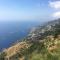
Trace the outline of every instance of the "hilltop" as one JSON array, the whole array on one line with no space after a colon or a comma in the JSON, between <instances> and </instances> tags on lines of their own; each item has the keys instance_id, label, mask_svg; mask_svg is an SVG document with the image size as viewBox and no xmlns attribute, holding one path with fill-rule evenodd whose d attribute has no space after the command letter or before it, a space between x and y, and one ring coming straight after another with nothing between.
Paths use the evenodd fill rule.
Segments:
<instances>
[{"instance_id":1,"label":"hilltop","mask_svg":"<svg viewBox=\"0 0 60 60\"><path fill-rule=\"evenodd\" d=\"M58 20L51 21L41 26L35 27L32 29L31 30L27 37L20 42L19 42L12 46L4 50L2 50L4 51L0 53L0 60L60 60L60 19L56 19Z\"/></svg>"}]
</instances>

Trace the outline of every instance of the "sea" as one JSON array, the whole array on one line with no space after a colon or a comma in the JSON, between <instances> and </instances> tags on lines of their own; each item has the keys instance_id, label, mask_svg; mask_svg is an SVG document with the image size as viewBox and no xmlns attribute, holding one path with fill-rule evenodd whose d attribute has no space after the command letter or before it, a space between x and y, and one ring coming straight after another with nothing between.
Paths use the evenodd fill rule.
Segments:
<instances>
[{"instance_id":1,"label":"sea","mask_svg":"<svg viewBox=\"0 0 60 60\"><path fill-rule=\"evenodd\" d=\"M12 44L16 42L24 39L24 37L26 37L29 33L30 29L34 27L42 24L42 22L32 21L1 21L0 24L0 51L11 46Z\"/></svg>"}]
</instances>

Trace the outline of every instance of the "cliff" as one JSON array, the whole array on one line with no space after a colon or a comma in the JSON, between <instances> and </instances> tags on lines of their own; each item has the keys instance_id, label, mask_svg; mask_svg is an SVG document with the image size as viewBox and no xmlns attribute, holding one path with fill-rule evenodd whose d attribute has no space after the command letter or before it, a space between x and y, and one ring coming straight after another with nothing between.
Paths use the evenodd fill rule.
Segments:
<instances>
[{"instance_id":1,"label":"cliff","mask_svg":"<svg viewBox=\"0 0 60 60\"><path fill-rule=\"evenodd\" d=\"M58 19L53 21L52 21L45 24L44 25L33 28L25 39L20 42L16 43L16 44L2 51L4 52L0 53L0 60L60 60L60 19Z\"/></svg>"}]
</instances>

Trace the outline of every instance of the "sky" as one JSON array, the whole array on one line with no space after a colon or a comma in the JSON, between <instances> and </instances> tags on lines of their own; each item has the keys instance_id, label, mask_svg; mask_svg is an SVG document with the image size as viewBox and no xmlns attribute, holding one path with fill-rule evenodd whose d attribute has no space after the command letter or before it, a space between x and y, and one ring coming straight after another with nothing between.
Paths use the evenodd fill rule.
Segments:
<instances>
[{"instance_id":1,"label":"sky","mask_svg":"<svg viewBox=\"0 0 60 60\"><path fill-rule=\"evenodd\" d=\"M24 20L22 21L29 20L46 20L55 19L60 17L60 0L0 0L0 22L1 20L4 21L9 20L7 21L12 20L20 20L18 21Z\"/></svg>"}]
</instances>

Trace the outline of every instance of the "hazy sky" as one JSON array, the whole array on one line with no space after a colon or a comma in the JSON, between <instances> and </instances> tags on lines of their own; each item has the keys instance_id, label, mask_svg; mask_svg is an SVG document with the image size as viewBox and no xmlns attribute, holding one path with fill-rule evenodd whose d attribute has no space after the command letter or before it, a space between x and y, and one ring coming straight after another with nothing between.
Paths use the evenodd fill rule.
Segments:
<instances>
[{"instance_id":1,"label":"hazy sky","mask_svg":"<svg viewBox=\"0 0 60 60\"><path fill-rule=\"evenodd\" d=\"M42 20L40 19L44 20L45 19L46 20L55 18L59 18L60 16L60 0L0 0L0 20L3 20L1 21L6 20Z\"/></svg>"}]
</instances>

